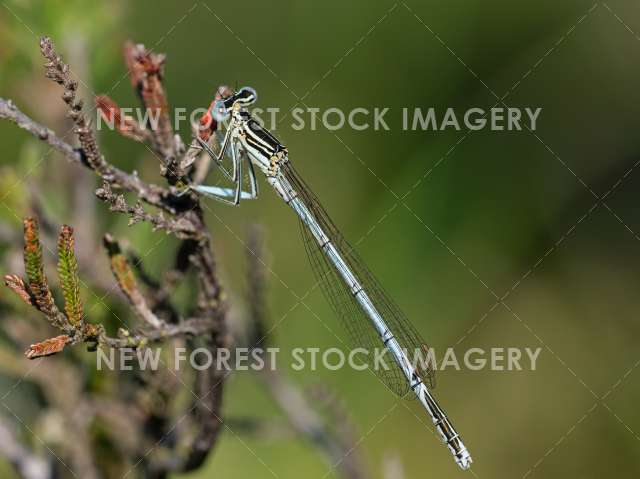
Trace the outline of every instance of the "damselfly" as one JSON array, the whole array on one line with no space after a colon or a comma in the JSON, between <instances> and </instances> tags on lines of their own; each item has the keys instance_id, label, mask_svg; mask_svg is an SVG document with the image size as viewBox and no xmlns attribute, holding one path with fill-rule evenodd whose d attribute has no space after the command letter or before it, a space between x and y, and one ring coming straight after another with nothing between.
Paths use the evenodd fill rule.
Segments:
<instances>
[{"instance_id":1,"label":"damselfly","mask_svg":"<svg viewBox=\"0 0 640 479\"><path fill-rule=\"evenodd\" d=\"M447 416L437 403L430 391L434 383L434 366L419 367L408 357L408 352L427 348L419 334L395 303L386 293L370 271L332 222L318 200L290 163L287 148L253 118L246 107L256 101L257 95L253 88L245 87L234 94L214 102L213 115L218 122L229 120L229 125L217 153L204 140L198 139L201 145L223 171L235 184L234 189L200 185L189 187L198 193L236 206L243 199L257 198L258 186L254 166L264 173L268 182L278 194L298 215L305 246L312 267L326 297L352 337L361 347L368 348L384 345L393 356L394 364L392 370L376 371L383 381L399 395L414 393L432 419L435 427L461 468L468 469L473 460ZM221 165L225 154L231 156L232 168L229 172ZM243 191L244 166L249 180L249 191Z\"/></svg>"}]
</instances>

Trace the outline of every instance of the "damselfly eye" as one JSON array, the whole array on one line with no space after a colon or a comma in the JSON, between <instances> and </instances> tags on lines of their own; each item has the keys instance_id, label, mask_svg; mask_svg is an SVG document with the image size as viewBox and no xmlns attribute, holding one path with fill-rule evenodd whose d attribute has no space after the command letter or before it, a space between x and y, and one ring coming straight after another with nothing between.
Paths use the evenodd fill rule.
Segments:
<instances>
[{"instance_id":1,"label":"damselfly eye","mask_svg":"<svg viewBox=\"0 0 640 479\"><path fill-rule=\"evenodd\" d=\"M229 116L229 112L223 100L216 100L212 108L212 114L214 118L217 122L221 122L226 120Z\"/></svg>"}]
</instances>

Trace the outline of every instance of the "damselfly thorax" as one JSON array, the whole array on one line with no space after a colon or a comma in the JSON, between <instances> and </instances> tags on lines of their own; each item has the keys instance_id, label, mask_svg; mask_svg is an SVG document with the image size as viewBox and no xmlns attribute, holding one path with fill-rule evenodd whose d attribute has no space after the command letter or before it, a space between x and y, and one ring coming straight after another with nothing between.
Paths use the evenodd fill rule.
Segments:
<instances>
[{"instance_id":1,"label":"damselfly thorax","mask_svg":"<svg viewBox=\"0 0 640 479\"><path fill-rule=\"evenodd\" d=\"M274 176L278 173L280 165L287 160L287 148L272 134L258 123L255 119L251 117L250 113L242 109L239 104L235 104L233 108L233 124L229 127L233 129L232 138L236 138L242 145L253 163L257 167L267 176Z\"/></svg>"}]
</instances>

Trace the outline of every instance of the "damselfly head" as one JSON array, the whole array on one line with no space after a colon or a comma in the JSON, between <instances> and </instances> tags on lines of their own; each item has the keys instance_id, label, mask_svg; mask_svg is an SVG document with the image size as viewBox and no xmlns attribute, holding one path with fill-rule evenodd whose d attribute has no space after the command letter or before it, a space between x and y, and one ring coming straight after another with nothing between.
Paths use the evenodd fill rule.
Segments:
<instances>
[{"instance_id":1,"label":"damselfly head","mask_svg":"<svg viewBox=\"0 0 640 479\"><path fill-rule=\"evenodd\" d=\"M234 108L241 109L255 102L257 98L257 92L252 87L243 87L234 94L226 98L222 98L215 101L212 110L212 114L215 120L219 122L225 121L227 119Z\"/></svg>"},{"instance_id":2,"label":"damselfly head","mask_svg":"<svg viewBox=\"0 0 640 479\"><path fill-rule=\"evenodd\" d=\"M257 94L256 90L251 87L245 86L240 89L234 96L234 103L240 103L241 106L247 106L254 103L257 99Z\"/></svg>"}]
</instances>

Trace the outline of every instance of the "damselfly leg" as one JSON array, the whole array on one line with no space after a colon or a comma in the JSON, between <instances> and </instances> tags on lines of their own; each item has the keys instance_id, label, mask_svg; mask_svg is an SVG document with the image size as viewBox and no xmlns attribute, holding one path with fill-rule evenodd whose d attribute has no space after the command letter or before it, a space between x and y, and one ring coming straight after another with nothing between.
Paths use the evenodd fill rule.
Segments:
<instances>
[{"instance_id":1,"label":"damselfly leg","mask_svg":"<svg viewBox=\"0 0 640 479\"><path fill-rule=\"evenodd\" d=\"M251 199L257 198L258 194L258 183L254 167L252 162L248 155L247 155L245 150L241 150L240 153L243 158L240 160L245 159L248 166L248 177L250 185L251 191Z\"/></svg>"},{"instance_id":2,"label":"damselfly leg","mask_svg":"<svg viewBox=\"0 0 640 479\"><path fill-rule=\"evenodd\" d=\"M239 204L240 200L247 199L255 199L257 196L257 180L255 176L255 172L247 155L243 155L240 143L236 141L231 147L231 152L233 167L233 171L232 180L235 184L235 188L226 188L200 185L191 187L191 189L199 193L227 204L235 206ZM251 188L250 192L242 190L243 173L242 164L245 159L248 163L248 177ZM224 154L223 150L220 154Z\"/></svg>"},{"instance_id":3,"label":"damselfly leg","mask_svg":"<svg viewBox=\"0 0 640 479\"><path fill-rule=\"evenodd\" d=\"M230 204L234 206L238 204L225 199L228 198L235 197L235 189L200 185L200 186L191 187L191 189L202 195ZM246 191L241 191L240 195L240 199L243 200L255 199L256 198Z\"/></svg>"},{"instance_id":4,"label":"damselfly leg","mask_svg":"<svg viewBox=\"0 0 640 479\"><path fill-rule=\"evenodd\" d=\"M217 167L221 170L225 177L230 180L236 182L235 173L235 166L233 173L229 173L222 163L222 159L224 155L227 148L230 135L229 132L227 132L222 143L222 146L219 154L216 154L206 141L199 138L197 140L201 147L214 161Z\"/></svg>"}]
</instances>

